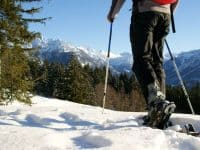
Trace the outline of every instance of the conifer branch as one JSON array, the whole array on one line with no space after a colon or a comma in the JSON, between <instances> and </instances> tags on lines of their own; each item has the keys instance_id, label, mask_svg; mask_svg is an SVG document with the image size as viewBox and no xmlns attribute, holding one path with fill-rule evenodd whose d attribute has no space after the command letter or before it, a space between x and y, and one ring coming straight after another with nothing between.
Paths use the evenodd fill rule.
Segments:
<instances>
[{"instance_id":1,"label":"conifer branch","mask_svg":"<svg viewBox=\"0 0 200 150\"><path fill-rule=\"evenodd\" d=\"M41 0L16 0L16 2L39 2L43 0Z\"/></svg>"},{"instance_id":2,"label":"conifer branch","mask_svg":"<svg viewBox=\"0 0 200 150\"><path fill-rule=\"evenodd\" d=\"M49 17L45 18L37 19L26 18L22 18L22 20L28 23L40 23L45 24L47 20L53 19L51 18L53 17Z\"/></svg>"},{"instance_id":3,"label":"conifer branch","mask_svg":"<svg viewBox=\"0 0 200 150\"><path fill-rule=\"evenodd\" d=\"M41 11L42 7L36 8L32 7L31 9L27 9L27 10L22 8L19 10L23 13L32 14L37 13Z\"/></svg>"}]
</instances>

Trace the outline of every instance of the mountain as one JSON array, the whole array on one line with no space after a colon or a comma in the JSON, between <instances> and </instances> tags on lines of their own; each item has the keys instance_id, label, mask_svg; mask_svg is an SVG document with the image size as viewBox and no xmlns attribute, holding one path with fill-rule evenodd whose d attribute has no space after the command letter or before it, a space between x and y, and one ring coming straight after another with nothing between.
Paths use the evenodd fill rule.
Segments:
<instances>
[{"instance_id":1,"label":"mountain","mask_svg":"<svg viewBox=\"0 0 200 150\"><path fill-rule=\"evenodd\" d=\"M186 84L190 86L196 84L194 83L200 82L200 50L192 50L194 51L184 52L179 54L175 57L175 61L180 72L181 76ZM164 64L165 72L166 70L167 79L167 83L173 85L177 85L178 83L178 79L172 63L171 60L166 60Z\"/></svg>"},{"instance_id":2,"label":"mountain","mask_svg":"<svg viewBox=\"0 0 200 150\"><path fill-rule=\"evenodd\" d=\"M34 42L33 46L36 47L39 45L41 47L39 53L40 51L40 58L44 60L45 59L56 62L65 63L63 64L67 63L72 54L74 54L82 64L88 64L92 66L99 66L97 67L104 65L106 60L106 57L104 56L102 51L96 51L93 49L88 48L80 47L73 46L73 45L60 40L51 40L53 39L46 40L42 40L38 39Z\"/></svg>"},{"instance_id":3,"label":"mountain","mask_svg":"<svg viewBox=\"0 0 200 150\"><path fill-rule=\"evenodd\" d=\"M106 65L106 59L107 61L106 55L107 55L105 51L92 49L93 48L88 48L80 46L75 46L69 43L59 40L53 40L51 39L47 40L43 40L37 39L32 43L32 47L36 47L40 46L39 55L42 60L46 59L50 61L64 63L68 63L69 60L73 54L76 56L82 65L88 64L92 67L101 67ZM181 74L185 83L192 85L198 82L200 82L200 50L193 50L195 51L184 52L180 54L176 55L175 60ZM112 71L116 73L123 72L132 72L131 69L133 60L132 59L132 54L130 53L122 53L118 54L114 53L110 53L110 67ZM175 85L179 84L179 82L173 66L171 61L170 59L166 57L164 65L167 77L167 82L168 84Z\"/></svg>"},{"instance_id":4,"label":"mountain","mask_svg":"<svg viewBox=\"0 0 200 150\"><path fill-rule=\"evenodd\" d=\"M56 99L35 96L32 98L33 104L31 107L26 105L15 102L6 106L0 106L0 150L87 150L92 150L96 149L101 150L199 150L200 145L200 141L199 137L194 137L183 133L175 132L180 129L187 123L192 123L196 130L200 132L199 115L179 114L173 114L171 118L172 123L176 124L176 125L165 130L153 129L142 125L142 120L140 118L146 114L145 112L126 112L114 111L106 109L102 112L102 108L87 105L79 104L68 101L63 101Z\"/></svg>"},{"instance_id":5,"label":"mountain","mask_svg":"<svg viewBox=\"0 0 200 150\"><path fill-rule=\"evenodd\" d=\"M72 44L59 40L47 39L49 40L40 39L34 40L31 47L40 47L39 52L39 57L43 60L47 59L48 60L52 62L57 62L66 64L69 60L71 57L71 55L75 55L82 65L88 64L92 67L101 67L106 65L107 57L106 59L107 53L107 52L101 50L97 50L90 48L79 46L73 46ZM126 53L116 54L111 52L110 55L110 67L113 71L117 73L127 71L129 72L131 69L132 60L132 56L130 53Z\"/></svg>"}]
</instances>

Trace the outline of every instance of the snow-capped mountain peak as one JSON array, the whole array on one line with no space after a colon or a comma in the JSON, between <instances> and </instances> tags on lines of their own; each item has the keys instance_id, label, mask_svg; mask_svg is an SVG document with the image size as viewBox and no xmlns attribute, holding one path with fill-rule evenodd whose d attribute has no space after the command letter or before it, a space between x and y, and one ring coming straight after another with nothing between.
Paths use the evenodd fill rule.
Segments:
<instances>
[{"instance_id":1,"label":"snow-capped mountain peak","mask_svg":"<svg viewBox=\"0 0 200 150\"><path fill-rule=\"evenodd\" d=\"M42 39L36 39L32 44L33 47L40 47L40 57L43 59L48 59L53 61L56 59L60 59L57 57L63 57L63 55L67 55L68 53L68 57L73 53L77 57L81 64L86 65L84 64L88 64L93 67L97 66L98 67L104 66L106 63L107 53L106 51L98 50L92 48L80 46L74 46L74 45L57 39L57 40L50 39L46 40ZM111 64L117 62L117 64L122 63L126 63L127 61L125 54L126 53L119 54L113 53L111 52L110 54ZM123 58L123 61L119 61L117 60L122 60ZM66 62L68 61L66 61L67 57L64 62ZM129 58L128 61L131 61ZM64 59L60 60L63 61L63 60Z\"/></svg>"}]
</instances>

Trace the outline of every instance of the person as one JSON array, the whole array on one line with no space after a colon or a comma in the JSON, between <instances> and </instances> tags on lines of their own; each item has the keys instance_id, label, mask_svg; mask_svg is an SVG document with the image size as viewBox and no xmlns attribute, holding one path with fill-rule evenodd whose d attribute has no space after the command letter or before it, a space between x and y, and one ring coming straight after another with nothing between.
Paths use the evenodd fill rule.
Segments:
<instances>
[{"instance_id":1,"label":"person","mask_svg":"<svg viewBox=\"0 0 200 150\"><path fill-rule=\"evenodd\" d=\"M166 100L166 96L165 73L163 67L163 53L164 41L169 32L171 19L170 14L174 11L178 4L180 0L176 0L174 3L162 5L157 3L152 0L133 0L133 5L132 14L130 28L130 39L132 50L134 63L132 69L135 74L138 81L141 86L142 91L147 105L148 114L145 120L145 124L154 127L160 128L164 128L165 123L167 122L170 116L174 111L175 107L176 107L174 103ZM114 20L112 12L113 7L117 0L113 0L110 10L107 16L108 21L113 22Z\"/></svg>"}]
</instances>

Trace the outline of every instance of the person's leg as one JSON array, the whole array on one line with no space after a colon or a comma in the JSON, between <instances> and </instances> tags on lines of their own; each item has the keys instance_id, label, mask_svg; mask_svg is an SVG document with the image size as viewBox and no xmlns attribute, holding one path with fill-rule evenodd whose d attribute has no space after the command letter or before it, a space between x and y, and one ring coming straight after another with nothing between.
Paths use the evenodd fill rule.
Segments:
<instances>
[{"instance_id":1,"label":"person's leg","mask_svg":"<svg viewBox=\"0 0 200 150\"><path fill-rule=\"evenodd\" d=\"M157 82L157 78L156 74L152 65L153 61L152 51L153 43L153 35L154 29L157 24L157 21L158 17L156 13L150 12L146 12L144 13L140 13L132 17L132 22L130 28L130 37L134 62L133 66L133 70L136 76L138 81L140 84L142 88L143 93L147 103L148 104L149 102L148 98L149 96L148 84L153 84Z\"/></svg>"},{"instance_id":2,"label":"person's leg","mask_svg":"<svg viewBox=\"0 0 200 150\"><path fill-rule=\"evenodd\" d=\"M165 85L165 73L163 69L163 47L165 38L169 31L170 18L169 15L165 14L160 14L159 16L158 23L154 30L153 44L152 51L152 58L153 56L152 66L154 70L157 77L158 85L154 85L152 84L148 86L152 91L150 95L149 94L150 102L152 99L152 101L149 106L148 114L149 118L147 125L158 128L163 129L165 128L170 116L174 111L176 107L177 106L173 103L175 102L170 102L165 99L166 98ZM156 86L158 86L156 91Z\"/></svg>"},{"instance_id":3,"label":"person's leg","mask_svg":"<svg viewBox=\"0 0 200 150\"><path fill-rule=\"evenodd\" d=\"M154 44L152 50L153 61L152 65L156 74L159 84L159 88L164 97L162 98L165 99L166 95L166 91L165 76L165 72L163 68L163 63L164 59L163 56L164 42L165 38L169 32L170 18L171 17L167 14L161 14L160 17L158 24L155 29L154 34L154 38L153 36L154 42L153 42Z\"/></svg>"}]
</instances>

